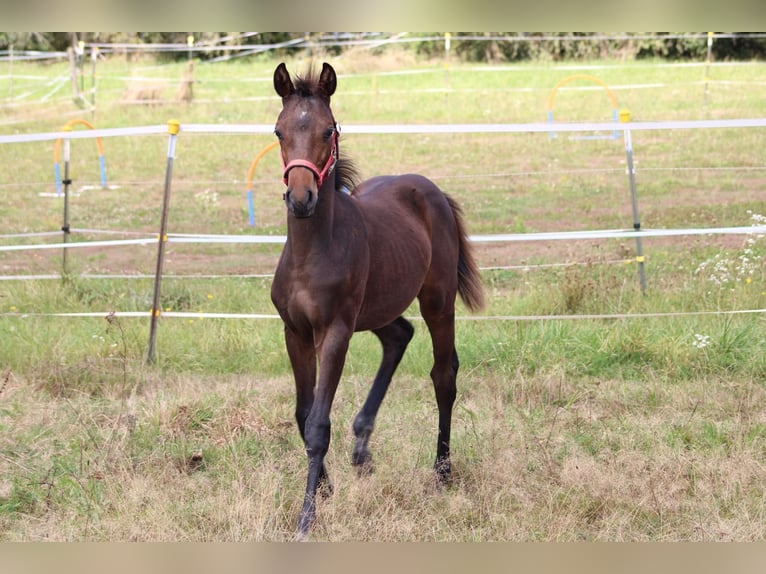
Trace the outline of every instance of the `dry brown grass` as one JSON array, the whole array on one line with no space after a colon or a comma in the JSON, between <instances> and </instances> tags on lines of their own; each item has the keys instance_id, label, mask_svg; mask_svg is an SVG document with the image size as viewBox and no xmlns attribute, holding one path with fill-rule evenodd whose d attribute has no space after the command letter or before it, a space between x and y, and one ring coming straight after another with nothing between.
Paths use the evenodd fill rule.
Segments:
<instances>
[{"instance_id":1,"label":"dry brown grass","mask_svg":"<svg viewBox=\"0 0 766 574\"><path fill-rule=\"evenodd\" d=\"M757 540L766 535L762 484L766 475L763 462L766 395L759 384L714 380L646 387L625 381L567 382L556 372L516 381L464 377L455 415L454 482L446 491L436 488L430 468L435 432L435 407L428 383L408 377L397 381L382 411L373 440L376 472L359 478L349 464L352 417L367 387L363 380L349 380L338 390L329 463L335 494L321 500L312 539L337 541L660 540ZM72 397L63 402L19 377L9 377L0 399L4 408L21 410L1 439L0 476L26 476L27 483L0 481L1 498L13 499L23 488L33 500L11 521L3 514L4 540L178 540L201 541L291 540L302 492L306 463L292 418L292 384L287 377L273 380L143 375L142 392L132 397ZM23 442L31 455L21 459L7 454ZM651 406L640 397L654 391L659 396Z\"/></svg>"}]
</instances>

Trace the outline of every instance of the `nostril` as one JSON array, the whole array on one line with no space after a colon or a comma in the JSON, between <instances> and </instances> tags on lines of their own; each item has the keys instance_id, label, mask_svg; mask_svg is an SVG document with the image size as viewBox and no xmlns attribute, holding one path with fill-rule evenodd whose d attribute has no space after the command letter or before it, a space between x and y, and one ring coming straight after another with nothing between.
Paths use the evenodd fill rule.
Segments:
<instances>
[{"instance_id":1,"label":"nostril","mask_svg":"<svg viewBox=\"0 0 766 574\"><path fill-rule=\"evenodd\" d=\"M309 189L307 189L306 194L307 197L306 202L307 205L311 203L312 201L313 196L313 192Z\"/></svg>"}]
</instances>

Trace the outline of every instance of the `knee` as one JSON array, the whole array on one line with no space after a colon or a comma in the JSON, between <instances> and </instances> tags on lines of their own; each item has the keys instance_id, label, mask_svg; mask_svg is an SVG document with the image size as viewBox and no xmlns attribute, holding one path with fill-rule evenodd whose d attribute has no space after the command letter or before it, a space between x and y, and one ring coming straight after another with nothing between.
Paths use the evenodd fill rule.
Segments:
<instances>
[{"instance_id":1,"label":"knee","mask_svg":"<svg viewBox=\"0 0 766 574\"><path fill-rule=\"evenodd\" d=\"M305 424L309 414L310 410L305 408L297 408L295 411L295 418L298 425L302 432L305 427Z\"/></svg>"},{"instance_id":2,"label":"knee","mask_svg":"<svg viewBox=\"0 0 766 574\"><path fill-rule=\"evenodd\" d=\"M331 423L329 419L320 421L307 419L305 429L305 444L307 451L310 456L315 455L324 456L329 447L331 432Z\"/></svg>"}]
</instances>

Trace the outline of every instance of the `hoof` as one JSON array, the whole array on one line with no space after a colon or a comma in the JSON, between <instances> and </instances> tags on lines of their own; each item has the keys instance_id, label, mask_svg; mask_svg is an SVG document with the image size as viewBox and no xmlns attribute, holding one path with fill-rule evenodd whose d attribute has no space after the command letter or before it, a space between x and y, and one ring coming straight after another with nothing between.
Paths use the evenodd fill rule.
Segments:
<instances>
[{"instance_id":1,"label":"hoof","mask_svg":"<svg viewBox=\"0 0 766 574\"><path fill-rule=\"evenodd\" d=\"M360 473L371 474L373 465L371 452L365 448L354 448L352 455L352 465L357 468L358 472Z\"/></svg>"},{"instance_id":2,"label":"hoof","mask_svg":"<svg viewBox=\"0 0 766 574\"><path fill-rule=\"evenodd\" d=\"M332 482L323 464L321 475L320 474L319 483L317 488L317 492L321 498L326 499L334 493L334 487Z\"/></svg>"},{"instance_id":3,"label":"hoof","mask_svg":"<svg viewBox=\"0 0 766 574\"><path fill-rule=\"evenodd\" d=\"M371 476L374 472L374 465L370 456L366 460L360 463L354 462L353 465L356 469L358 477L366 477Z\"/></svg>"},{"instance_id":4,"label":"hoof","mask_svg":"<svg viewBox=\"0 0 766 574\"><path fill-rule=\"evenodd\" d=\"M316 515L314 509L308 511L302 510L298 520L297 529L295 536L295 540L300 542L307 541L310 531L315 523Z\"/></svg>"},{"instance_id":5,"label":"hoof","mask_svg":"<svg viewBox=\"0 0 766 574\"><path fill-rule=\"evenodd\" d=\"M451 463L449 459L443 459L436 462L434 466L434 470L435 476L438 486L448 486L451 482Z\"/></svg>"},{"instance_id":6,"label":"hoof","mask_svg":"<svg viewBox=\"0 0 766 574\"><path fill-rule=\"evenodd\" d=\"M329 479L325 479L319 486L317 490L317 493L321 499L326 499L334 494L334 487L332 483Z\"/></svg>"}]
</instances>

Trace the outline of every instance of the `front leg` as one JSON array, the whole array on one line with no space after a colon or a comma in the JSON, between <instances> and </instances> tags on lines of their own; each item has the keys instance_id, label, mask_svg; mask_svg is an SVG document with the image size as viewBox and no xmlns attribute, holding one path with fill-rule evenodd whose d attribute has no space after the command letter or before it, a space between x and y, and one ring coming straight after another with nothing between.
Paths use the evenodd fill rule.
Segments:
<instances>
[{"instance_id":1,"label":"front leg","mask_svg":"<svg viewBox=\"0 0 766 574\"><path fill-rule=\"evenodd\" d=\"M306 443L306 437L305 433L306 421L311 411L314 400L314 389L316 381L317 360L313 337L302 337L290 328L285 327L285 341L294 376L296 389L296 400L295 417L302 440ZM331 493L332 487L324 465L320 470L320 484L325 484Z\"/></svg>"},{"instance_id":2,"label":"front leg","mask_svg":"<svg viewBox=\"0 0 766 574\"><path fill-rule=\"evenodd\" d=\"M326 473L324 459L329 448L331 433L330 411L344 365L349 343L353 330L340 321L336 321L325 333L315 333L316 346L319 350L320 362L319 377L309 415L305 421L304 438L308 460L308 473L305 497L298 524L299 537L304 538L315 521L316 515L316 493Z\"/></svg>"}]
</instances>

